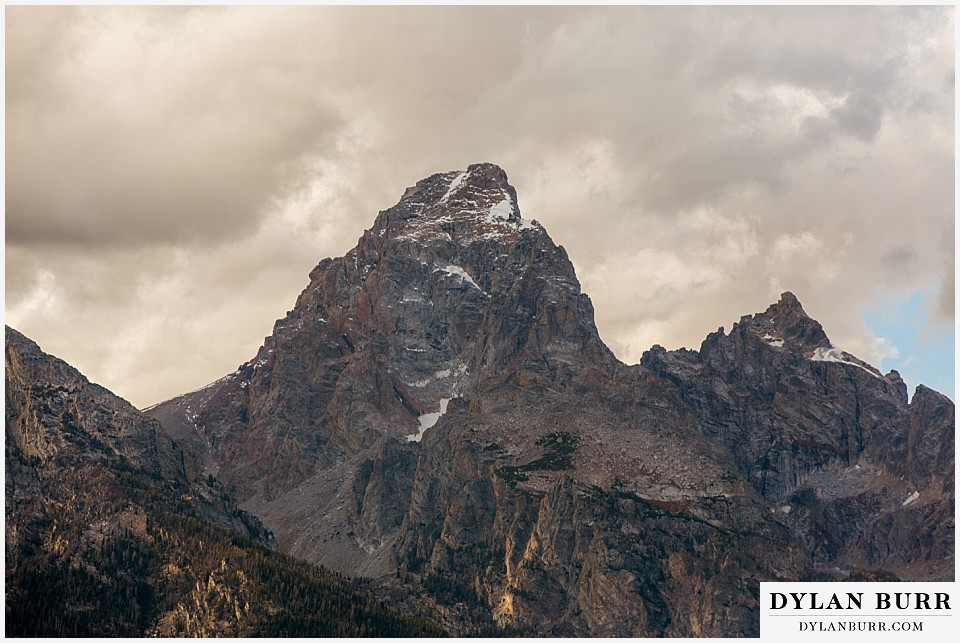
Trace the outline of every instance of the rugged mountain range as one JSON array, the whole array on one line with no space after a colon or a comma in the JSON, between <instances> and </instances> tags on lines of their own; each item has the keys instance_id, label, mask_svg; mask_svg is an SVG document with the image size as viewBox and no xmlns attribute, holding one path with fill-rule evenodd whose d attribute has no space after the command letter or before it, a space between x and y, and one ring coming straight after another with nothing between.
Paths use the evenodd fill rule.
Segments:
<instances>
[{"instance_id":1,"label":"rugged mountain range","mask_svg":"<svg viewBox=\"0 0 960 643\"><path fill-rule=\"evenodd\" d=\"M598 337L590 300L580 289L572 264L539 223L521 218L515 191L499 166L480 164L427 178L408 189L343 258L322 260L310 274L308 285L253 359L205 389L176 398L148 410L192 455L192 466L219 479L234 499L274 531L281 551L392 587L398 603L410 611L438 615L450 630L462 634L495 627L511 632L547 635L726 636L758 634L759 581L826 578L943 579L953 578L954 408L950 399L920 386L909 403L905 383L836 348L790 292L768 309L708 336L699 351L667 351L655 345L636 366L621 364Z\"/></svg>"},{"instance_id":2,"label":"rugged mountain range","mask_svg":"<svg viewBox=\"0 0 960 643\"><path fill-rule=\"evenodd\" d=\"M6 556L5 633L9 636L123 636L388 635L399 636L436 635L440 630L424 622L388 612L371 595L334 574L272 551L268 532L256 518L239 510L213 477L197 478L180 449L154 421L105 389L91 383L71 366L42 352L35 343L8 327L5 341L6 413L5 471L6 475Z\"/></svg>"}]
</instances>

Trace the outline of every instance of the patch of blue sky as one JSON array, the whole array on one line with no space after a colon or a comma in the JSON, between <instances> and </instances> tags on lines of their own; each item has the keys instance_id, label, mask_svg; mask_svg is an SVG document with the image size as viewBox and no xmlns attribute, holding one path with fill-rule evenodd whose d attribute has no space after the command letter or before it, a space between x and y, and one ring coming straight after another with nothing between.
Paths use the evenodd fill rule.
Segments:
<instances>
[{"instance_id":1,"label":"patch of blue sky","mask_svg":"<svg viewBox=\"0 0 960 643\"><path fill-rule=\"evenodd\" d=\"M879 299L881 303L865 310L864 321L873 333L888 344L896 347L896 351L883 359L882 370L887 373L891 368L897 370L906 383L911 397L916 386L922 384L956 400L955 385L955 328L953 323L936 314L937 288L927 288L906 293L884 292Z\"/></svg>"}]
</instances>

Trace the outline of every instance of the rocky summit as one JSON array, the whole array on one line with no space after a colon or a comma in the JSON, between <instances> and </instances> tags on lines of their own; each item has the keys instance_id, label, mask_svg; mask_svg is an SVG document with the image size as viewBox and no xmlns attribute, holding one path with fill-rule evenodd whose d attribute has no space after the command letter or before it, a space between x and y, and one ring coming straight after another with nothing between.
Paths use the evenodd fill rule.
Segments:
<instances>
[{"instance_id":1,"label":"rocky summit","mask_svg":"<svg viewBox=\"0 0 960 643\"><path fill-rule=\"evenodd\" d=\"M884 374L834 345L790 292L768 309L708 336L698 351L651 348L637 366L620 363L597 335L591 300L582 292L571 262L538 222L522 218L515 190L499 166L480 164L423 179L383 212L344 258L322 260L310 273L308 285L253 358L214 384L148 410L188 452L189 466L217 478L236 501L273 531L282 552L371 580L407 613L428 614L454 633L497 632L559 636L739 636L759 634L758 582L857 578L948 579L953 576L954 408L949 399L920 386L910 402L897 373Z\"/></svg>"}]
</instances>

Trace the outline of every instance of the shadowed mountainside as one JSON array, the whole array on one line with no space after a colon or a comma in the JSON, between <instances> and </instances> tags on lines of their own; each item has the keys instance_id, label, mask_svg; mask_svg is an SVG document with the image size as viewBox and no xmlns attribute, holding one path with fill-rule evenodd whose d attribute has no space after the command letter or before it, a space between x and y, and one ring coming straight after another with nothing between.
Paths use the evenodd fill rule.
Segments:
<instances>
[{"instance_id":1,"label":"shadowed mountainside","mask_svg":"<svg viewBox=\"0 0 960 643\"><path fill-rule=\"evenodd\" d=\"M421 180L385 211L345 257L324 260L309 274L309 284L254 358L204 390L175 398L149 411L194 449L193 461L221 479L232 496L273 530L283 551L355 575L378 578L408 610L437 614L452 631L466 634L491 626L547 635L734 636L758 633L758 581L875 576L914 579L953 578L953 404L922 386L909 404L903 382L832 346L822 328L789 292L767 310L707 337L699 351L651 349L637 366L623 365L602 343L571 263L539 223L521 217L515 192L498 166L481 164Z\"/></svg>"},{"instance_id":2,"label":"shadowed mountainside","mask_svg":"<svg viewBox=\"0 0 960 643\"><path fill-rule=\"evenodd\" d=\"M161 429L160 425L105 389L89 382L71 366L42 352L34 342L7 327L5 353L6 393L6 584L5 617L6 636L378 636L436 635L441 631L423 621L388 612L369 594L337 575L271 550L269 533L257 519L238 509L214 478L196 478L179 448Z\"/></svg>"}]
</instances>

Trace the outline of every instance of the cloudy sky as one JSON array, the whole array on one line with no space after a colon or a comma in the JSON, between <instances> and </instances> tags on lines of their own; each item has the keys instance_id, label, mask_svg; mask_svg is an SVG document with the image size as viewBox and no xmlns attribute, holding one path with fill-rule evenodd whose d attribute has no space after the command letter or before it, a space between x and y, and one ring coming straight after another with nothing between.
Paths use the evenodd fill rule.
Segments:
<instances>
[{"instance_id":1,"label":"cloudy sky","mask_svg":"<svg viewBox=\"0 0 960 643\"><path fill-rule=\"evenodd\" d=\"M954 397L954 11L952 7L673 8L669 7L195 8L108 8L6 7L6 321L92 378L141 407L204 385L249 359L307 282L307 273L321 258L345 254L377 215L420 178L484 160L500 164L517 188L522 216L539 220L568 251L595 306L600 334L622 360L633 364L650 345L697 348L706 334L774 303L782 291L791 289L837 345L883 369L898 368L912 388L921 381Z\"/></svg>"}]
</instances>

